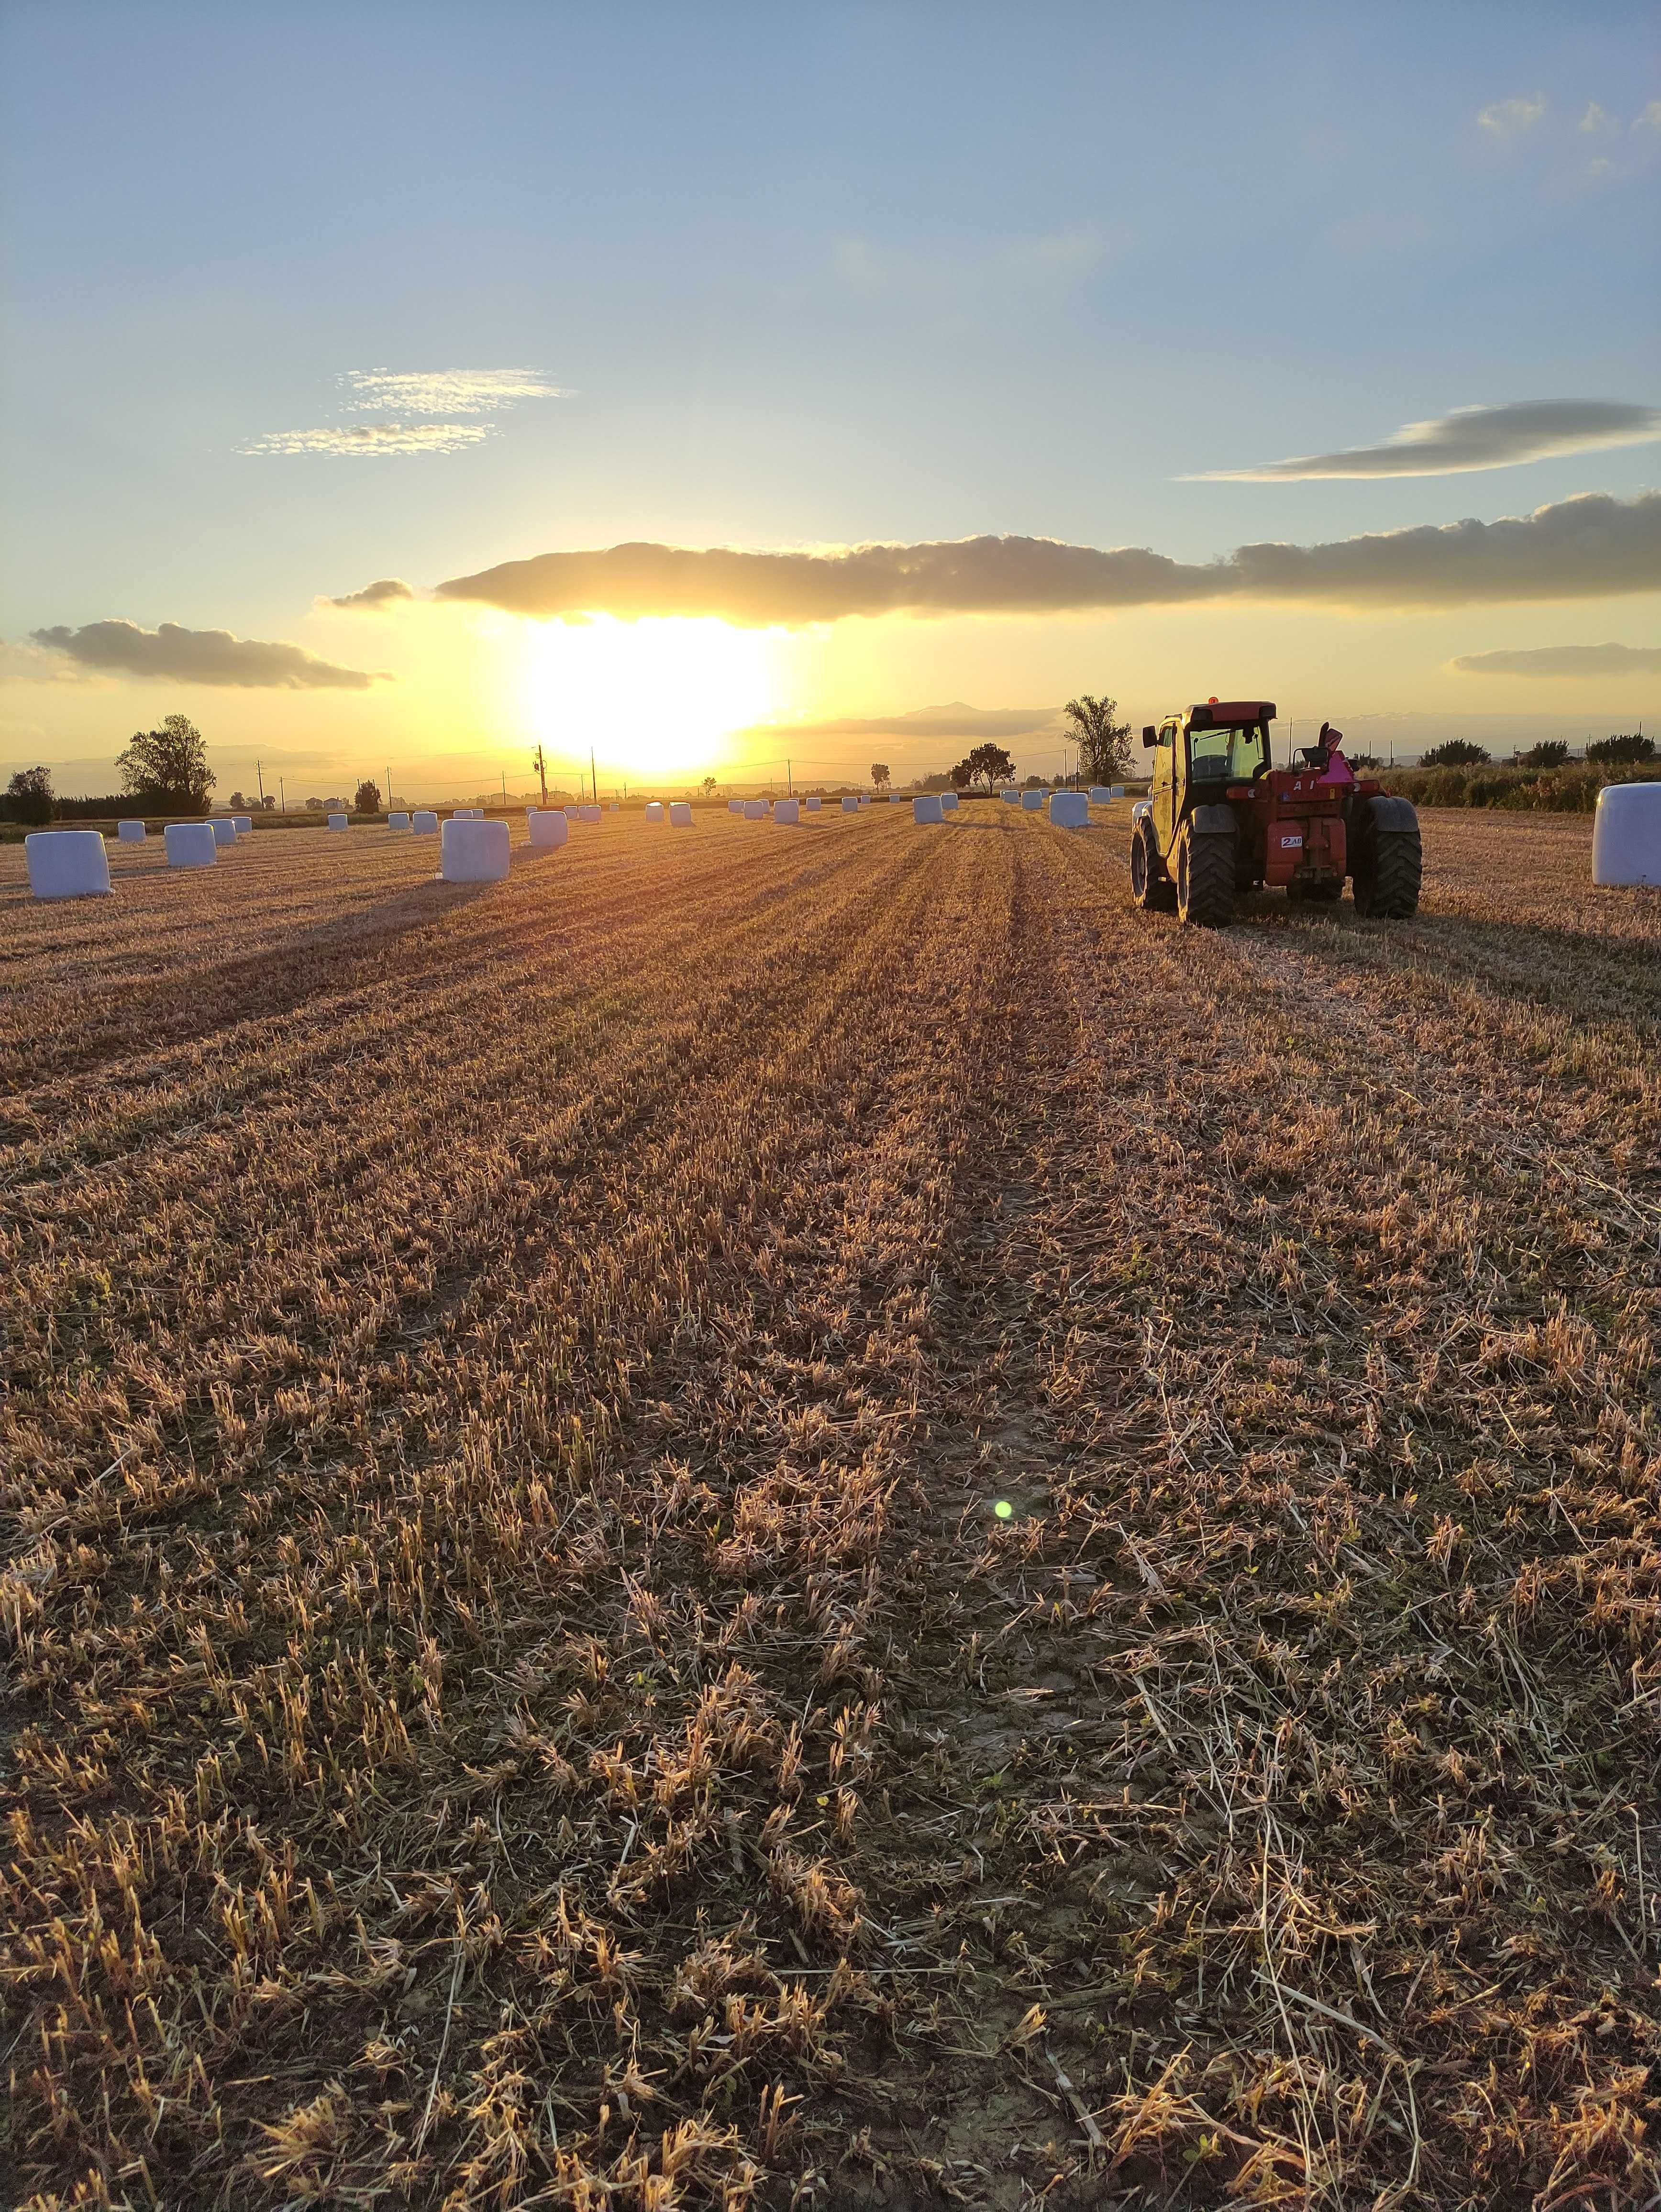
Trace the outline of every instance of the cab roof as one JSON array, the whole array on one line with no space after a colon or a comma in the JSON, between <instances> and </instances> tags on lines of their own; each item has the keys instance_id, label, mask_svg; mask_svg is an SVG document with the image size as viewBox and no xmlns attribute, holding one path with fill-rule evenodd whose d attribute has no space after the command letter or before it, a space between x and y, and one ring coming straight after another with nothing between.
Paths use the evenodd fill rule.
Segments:
<instances>
[{"instance_id":1,"label":"cab roof","mask_svg":"<svg viewBox=\"0 0 1661 2212\"><path fill-rule=\"evenodd\" d=\"M1257 701L1239 701L1220 702L1214 699L1189 707L1183 718L1190 731L1229 727L1272 721L1277 713L1274 702Z\"/></svg>"}]
</instances>

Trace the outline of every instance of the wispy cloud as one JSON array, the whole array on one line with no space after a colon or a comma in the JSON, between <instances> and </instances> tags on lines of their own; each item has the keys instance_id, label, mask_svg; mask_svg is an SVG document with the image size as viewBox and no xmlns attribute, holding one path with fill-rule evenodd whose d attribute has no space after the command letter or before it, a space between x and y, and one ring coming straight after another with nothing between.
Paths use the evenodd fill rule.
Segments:
<instances>
[{"instance_id":1,"label":"wispy cloud","mask_svg":"<svg viewBox=\"0 0 1661 2212\"><path fill-rule=\"evenodd\" d=\"M1614 642L1598 645L1561 646L1530 649L1501 650L1457 657L1451 665L1457 670L1465 673L1531 678L1614 678L1661 675L1661 647L1633 647Z\"/></svg>"},{"instance_id":2,"label":"wispy cloud","mask_svg":"<svg viewBox=\"0 0 1661 2212\"><path fill-rule=\"evenodd\" d=\"M1567 399L1464 407L1440 417L1407 424L1379 444L1237 468L1200 472L1178 480L1256 482L1438 475L1485 471L1544 459L1661 440L1661 408L1614 401Z\"/></svg>"},{"instance_id":3,"label":"wispy cloud","mask_svg":"<svg viewBox=\"0 0 1661 2212\"><path fill-rule=\"evenodd\" d=\"M1512 137L1528 131L1539 123L1545 114L1547 103L1542 94L1532 99L1512 98L1491 104L1480 111L1476 118L1479 127L1489 134L1500 137Z\"/></svg>"},{"instance_id":4,"label":"wispy cloud","mask_svg":"<svg viewBox=\"0 0 1661 2212\"><path fill-rule=\"evenodd\" d=\"M1516 518L1415 527L1310 545L1250 544L1210 564L1183 564L1147 549L1099 550L1044 539L1011 537L796 552L694 550L642 542L600 550L548 553L438 585L438 599L478 602L538 619L605 612L618 617L715 617L739 625L794 627L883 614L1057 613L1233 598L1375 607L1409 607L1609 596L1661 589L1661 493L1625 501L1591 493Z\"/></svg>"},{"instance_id":5,"label":"wispy cloud","mask_svg":"<svg viewBox=\"0 0 1661 2212\"><path fill-rule=\"evenodd\" d=\"M477 444L493 434L493 424L441 423L410 424L389 423L336 426L272 434L247 442L237 449L243 454L320 454L339 456L383 457L417 453L447 453Z\"/></svg>"},{"instance_id":6,"label":"wispy cloud","mask_svg":"<svg viewBox=\"0 0 1661 2212\"><path fill-rule=\"evenodd\" d=\"M347 372L340 381L354 396L350 404L359 411L391 410L415 414L492 414L521 400L568 397L569 392L537 371L522 368L494 369L399 372L385 369Z\"/></svg>"},{"instance_id":7,"label":"wispy cloud","mask_svg":"<svg viewBox=\"0 0 1661 2212\"><path fill-rule=\"evenodd\" d=\"M362 690L389 678L327 663L294 644L240 639L224 630L192 630L168 623L150 632L125 620L106 620L74 629L63 625L32 631L32 641L88 669L205 685L241 688Z\"/></svg>"},{"instance_id":8,"label":"wispy cloud","mask_svg":"<svg viewBox=\"0 0 1661 2212\"><path fill-rule=\"evenodd\" d=\"M361 590L338 597L319 597L315 604L320 607L355 611L376 611L416 598L411 586L401 579L388 578L376 580Z\"/></svg>"}]
</instances>

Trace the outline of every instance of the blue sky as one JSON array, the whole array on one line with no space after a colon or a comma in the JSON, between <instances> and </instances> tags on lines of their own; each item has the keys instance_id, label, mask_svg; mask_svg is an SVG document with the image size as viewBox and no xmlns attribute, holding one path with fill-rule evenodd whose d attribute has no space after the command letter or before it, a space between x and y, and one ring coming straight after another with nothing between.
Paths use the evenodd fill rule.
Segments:
<instances>
[{"instance_id":1,"label":"blue sky","mask_svg":"<svg viewBox=\"0 0 1661 2212\"><path fill-rule=\"evenodd\" d=\"M1656 404L1661 58L1654 8L524 8L76 7L3 10L6 538L0 632L19 652L0 701L0 757L75 760L179 704L228 748L260 740L346 759L461 714L481 756L518 744L514 690L480 675L493 636L413 605L388 617L313 611L313 602L395 574L422 588L506 561L639 540L763 549L1014 534L1208 562L1262 538L1310 544L1473 516L1489 521L1595 490L1633 500L1661 475L1652 440L1470 473L1330 482L1181 482L1190 474L1365 445L1462 407L1572 398ZM1450 675L1453 655L1543 643L1661 643L1654 593L1411 612L1163 609L1147 616L861 620L777 644L766 702L779 715L877 714L960 697L989 709L1111 689L1138 713L1208 690L1265 627L1274 650L1255 677L1310 713L1636 716L1655 681ZM120 619L278 641L394 679L356 692L198 686L40 662L28 634ZM271 436L362 422L345 375L508 368L561 388L462 422L487 434L457 450L364 457L240 450Z\"/></svg>"}]
</instances>

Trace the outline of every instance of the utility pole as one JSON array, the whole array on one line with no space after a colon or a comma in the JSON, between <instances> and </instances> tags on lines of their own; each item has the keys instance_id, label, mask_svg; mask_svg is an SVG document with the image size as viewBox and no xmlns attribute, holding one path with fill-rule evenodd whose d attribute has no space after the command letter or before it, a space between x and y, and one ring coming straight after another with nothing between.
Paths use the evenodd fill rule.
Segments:
<instances>
[{"instance_id":1,"label":"utility pole","mask_svg":"<svg viewBox=\"0 0 1661 2212\"><path fill-rule=\"evenodd\" d=\"M499 771L501 778L501 787L503 806L506 807L505 775L505 769Z\"/></svg>"},{"instance_id":2,"label":"utility pole","mask_svg":"<svg viewBox=\"0 0 1661 2212\"><path fill-rule=\"evenodd\" d=\"M280 774L279 778L279 811L286 814L286 805L285 789L283 779Z\"/></svg>"},{"instance_id":3,"label":"utility pole","mask_svg":"<svg viewBox=\"0 0 1661 2212\"><path fill-rule=\"evenodd\" d=\"M591 745L591 784L593 803L598 805L597 770L593 749Z\"/></svg>"},{"instance_id":4,"label":"utility pole","mask_svg":"<svg viewBox=\"0 0 1661 2212\"><path fill-rule=\"evenodd\" d=\"M545 811L547 805L547 794L544 748L539 742L532 763L538 774L540 785L542 805Z\"/></svg>"},{"instance_id":5,"label":"utility pole","mask_svg":"<svg viewBox=\"0 0 1661 2212\"><path fill-rule=\"evenodd\" d=\"M264 811L264 802L265 797L263 787L263 774L260 762L256 761L256 770L261 804L261 811Z\"/></svg>"},{"instance_id":6,"label":"utility pole","mask_svg":"<svg viewBox=\"0 0 1661 2212\"><path fill-rule=\"evenodd\" d=\"M787 757L787 778L788 795L794 795L794 788L791 761Z\"/></svg>"},{"instance_id":7,"label":"utility pole","mask_svg":"<svg viewBox=\"0 0 1661 2212\"><path fill-rule=\"evenodd\" d=\"M389 763L386 769L385 808L390 812L392 799L392 779Z\"/></svg>"}]
</instances>

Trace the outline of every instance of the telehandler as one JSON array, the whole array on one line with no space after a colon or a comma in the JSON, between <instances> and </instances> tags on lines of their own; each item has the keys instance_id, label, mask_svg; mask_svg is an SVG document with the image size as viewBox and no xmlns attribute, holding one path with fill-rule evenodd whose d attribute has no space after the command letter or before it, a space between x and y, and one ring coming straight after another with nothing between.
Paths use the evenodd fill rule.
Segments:
<instances>
[{"instance_id":1,"label":"telehandler","mask_svg":"<svg viewBox=\"0 0 1661 2212\"><path fill-rule=\"evenodd\" d=\"M1380 918L1407 918L1418 909L1422 865L1421 835L1415 809L1317 746L1281 769L1272 763L1269 730L1277 709L1268 702L1221 702L1214 698L1143 728L1141 743L1154 754L1151 795L1133 805L1132 889L1135 904L1147 910L1175 911L1183 922L1217 928L1233 921L1237 897L1262 886L1283 887L1293 901L1335 903L1350 878L1358 913Z\"/></svg>"}]
</instances>

